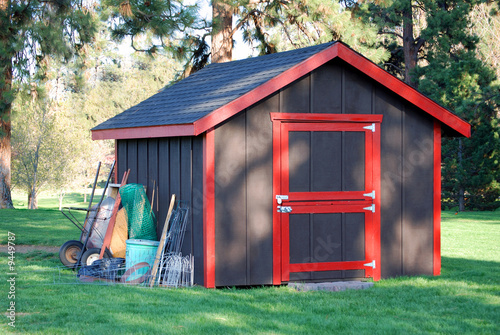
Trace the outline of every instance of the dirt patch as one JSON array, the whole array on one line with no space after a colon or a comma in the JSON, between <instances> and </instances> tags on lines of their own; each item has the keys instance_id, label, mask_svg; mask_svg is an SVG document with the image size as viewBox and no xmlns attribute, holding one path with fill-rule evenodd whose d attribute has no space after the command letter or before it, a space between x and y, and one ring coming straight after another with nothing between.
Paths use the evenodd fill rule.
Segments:
<instances>
[{"instance_id":1,"label":"dirt patch","mask_svg":"<svg viewBox=\"0 0 500 335\"><path fill-rule=\"evenodd\" d=\"M16 245L15 248L15 252L18 253L27 253L35 251L43 251L47 252L58 253L60 248L61 247L53 246L52 246L30 245ZM0 253L6 253L9 251L7 245L0 245Z\"/></svg>"}]
</instances>

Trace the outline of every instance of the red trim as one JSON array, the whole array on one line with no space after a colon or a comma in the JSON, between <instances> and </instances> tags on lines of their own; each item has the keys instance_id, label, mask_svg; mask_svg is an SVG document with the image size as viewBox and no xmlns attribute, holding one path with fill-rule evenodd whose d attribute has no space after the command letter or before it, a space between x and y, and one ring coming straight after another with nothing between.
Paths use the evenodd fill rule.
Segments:
<instances>
[{"instance_id":1,"label":"red trim","mask_svg":"<svg viewBox=\"0 0 500 335\"><path fill-rule=\"evenodd\" d=\"M289 198L288 201L301 201L308 200L312 199L320 201L347 200L359 200L364 198L368 200L372 198L369 196L365 196L366 192L364 191L347 191L343 192L339 191L337 192L295 192L288 194Z\"/></svg>"},{"instance_id":2,"label":"red trim","mask_svg":"<svg viewBox=\"0 0 500 335\"><path fill-rule=\"evenodd\" d=\"M284 201L285 205L289 205L293 207L293 214L316 213L365 213L364 207L370 206L373 201L366 201L346 202L341 201L337 202L327 202L325 203L310 201L308 202L301 202L297 203L293 202L285 202ZM336 207L332 208L332 205Z\"/></svg>"},{"instance_id":3,"label":"red trim","mask_svg":"<svg viewBox=\"0 0 500 335\"><path fill-rule=\"evenodd\" d=\"M215 219L215 186L214 163L214 129L207 131L207 132L204 138L203 145L203 172L204 170L203 178L204 190L203 223L204 272L204 286L207 288L215 288L215 229L214 225Z\"/></svg>"},{"instance_id":4,"label":"red trim","mask_svg":"<svg viewBox=\"0 0 500 335\"><path fill-rule=\"evenodd\" d=\"M131 128L96 130L91 131L93 140L102 139L115 139L161 137L186 136L198 135L210 129L282 88L335 58L339 58L367 75L371 78L455 130L464 136L471 137L471 126L465 121L384 70L368 59L338 41L330 47L312 56L236 99L221 107L191 124Z\"/></svg>"},{"instance_id":5,"label":"red trim","mask_svg":"<svg viewBox=\"0 0 500 335\"><path fill-rule=\"evenodd\" d=\"M436 276L441 274L441 124L435 120L434 125L434 184L433 215L434 224L433 239L433 274Z\"/></svg>"},{"instance_id":6,"label":"red trim","mask_svg":"<svg viewBox=\"0 0 500 335\"><path fill-rule=\"evenodd\" d=\"M294 66L268 81L227 104L215 110L211 113L195 122L195 135L200 134L220 123L246 108L254 104L268 96L319 67L337 56L337 48L333 47L339 43L337 43L332 46L322 51Z\"/></svg>"},{"instance_id":7,"label":"red trim","mask_svg":"<svg viewBox=\"0 0 500 335\"><path fill-rule=\"evenodd\" d=\"M376 195L374 202L376 210L373 214L372 237L373 235L373 257L376 263L376 267L372 272L374 281L377 281L381 279L381 228L381 176L381 124L375 124L375 131L373 135L373 150L372 161L373 171L372 169L373 177L372 185Z\"/></svg>"},{"instance_id":8,"label":"red trim","mask_svg":"<svg viewBox=\"0 0 500 335\"><path fill-rule=\"evenodd\" d=\"M347 261L345 262L332 262L310 263L295 263L289 265L290 272L296 272L317 271L324 271L347 270L354 270L361 269L365 268L364 265L367 261Z\"/></svg>"},{"instance_id":9,"label":"red trim","mask_svg":"<svg viewBox=\"0 0 500 335\"><path fill-rule=\"evenodd\" d=\"M384 70L360 54L340 43L336 43L332 47L338 47L338 57L362 72L400 96L408 101L452 128L464 136L471 137L471 125L446 109L416 90Z\"/></svg>"},{"instance_id":10,"label":"red trim","mask_svg":"<svg viewBox=\"0 0 500 335\"><path fill-rule=\"evenodd\" d=\"M340 114L306 113L270 113L271 120L273 121L294 122L298 122L302 123L307 122L346 122L350 123L354 122L371 123L381 123L383 119L383 115L373 114Z\"/></svg>"},{"instance_id":11,"label":"red trim","mask_svg":"<svg viewBox=\"0 0 500 335\"><path fill-rule=\"evenodd\" d=\"M330 47L314 55L251 91L214 111L208 115L194 123L196 135L201 133L224 121L239 112L289 84L324 64L333 59L338 57L359 70L408 101L452 128L466 137L470 137L471 133L471 126L465 121L403 82L390 74L363 56L341 43L335 43Z\"/></svg>"},{"instance_id":12,"label":"red trim","mask_svg":"<svg viewBox=\"0 0 500 335\"><path fill-rule=\"evenodd\" d=\"M112 129L92 130L92 140L118 139L151 138L185 136L193 136L194 132L194 124L181 124L179 125L173 125L153 126L143 127L121 128Z\"/></svg>"},{"instance_id":13,"label":"red trim","mask_svg":"<svg viewBox=\"0 0 500 335\"><path fill-rule=\"evenodd\" d=\"M289 147L288 124L279 122L280 126L281 150L280 156L281 164L281 177L280 184L282 195L289 195L289 158ZM289 268L290 254L289 225L289 214L280 214L281 226L281 237L282 247L280 251L281 257L281 281L289 281L290 267Z\"/></svg>"},{"instance_id":14,"label":"red trim","mask_svg":"<svg viewBox=\"0 0 500 335\"><path fill-rule=\"evenodd\" d=\"M281 215L277 211L275 207L276 203L276 195L281 194L281 187L280 183L281 179L281 139L280 122L273 122L273 201L273 273L273 285L281 285L281 279Z\"/></svg>"},{"instance_id":15,"label":"red trim","mask_svg":"<svg viewBox=\"0 0 500 335\"><path fill-rule=\"evenodd\" d=\"M322 271L342 269L364 269L366 277L373 277L375 281L380 279L380 124L382 120L382 115L310 114L286 114L272 113L271 118L273 122L273 180L274 198L278 194L287 195L288 199L283 201L283 205L292 206L294 214L307 213L364 213L366 218L365 223L365 260L352 262L310 263L290 264L289 223L289 214L281 214L274 210L273 219L273 284L277 285L284 281L289 281L290 272L315 271ZM288 182L289 176L288 145L288 131L310 131L354 131L365 132L366 148L365 169L365 190L357 192L290 192ZM375 213L365 210L365 208L375 204ZM363 265L369 263L374 260L376 265L375 269ZM365 194L375 190L375 200ZM375 125L375 133L370 129L366 129L362 127Z\"/></svg>"}]
</instances>

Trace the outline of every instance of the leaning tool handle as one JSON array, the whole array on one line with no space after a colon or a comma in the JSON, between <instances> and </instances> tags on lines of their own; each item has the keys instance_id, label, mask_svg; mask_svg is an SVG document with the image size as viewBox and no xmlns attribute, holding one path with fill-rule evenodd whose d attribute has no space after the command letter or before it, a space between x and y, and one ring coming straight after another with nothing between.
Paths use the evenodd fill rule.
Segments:
<instances>
[{"instance_id":1,"label":"leaning tool handle","mask_svg":"<svg viewBox=\"0 0 500 335\"><path fill-rule=\"evenodd\" d=\"M100 252L99 259L103 258L105 250L109 248L116 220L117 214L121 200L120 194L118 191L115 201L111 217L108 225L103 243ZM126 184L127 182L130 171L129 168L124 174L120 186L120 188Z\"/></svg>"},{"instance_id":2,"label":"leaning tool handle","mask_svg":"<svg viewBox=\"0 0 500 335\"><path fill-rule=\"evenodd\" d=\"M149 284L150 287L153 287L155 285L159 264L160 266L161 257L164 249L167 242L167 235L169 227L170 217L171 217L176 197L173 193L167 215L163 229L162 234L153 265L151 269L151 278Z\"/></svg>"}]
</instances>

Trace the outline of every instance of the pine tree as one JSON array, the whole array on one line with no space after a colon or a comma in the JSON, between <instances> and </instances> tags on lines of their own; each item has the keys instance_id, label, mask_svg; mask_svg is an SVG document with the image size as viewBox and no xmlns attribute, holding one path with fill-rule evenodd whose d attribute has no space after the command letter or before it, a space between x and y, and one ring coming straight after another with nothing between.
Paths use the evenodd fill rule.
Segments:
<instances>
[{"instance_id":1,"label":"pine tree","mask_svg":"<svg viewBox=\"0 0 500 335\"><path fill-rule=\"evenodd\" d=\"M427 26L422 35L434 47L427 50L425 57L428 64L417 67L416 75L420 78L418 89L471 123L472 127L472 135L470 139L454 138L445 138L443 142L443 192L444 204L449 207L458 205L460 211L467 210L491 210L499 207L500 188L497 181L500 180L500 144L497 114L500 106L500 89L493 84L496 79L495 71L476 56L479 39L471 33L470 13L474 4L470 1L439 1L428 7Z\"/></svg>"},{"instance_id":2,"label":"pine tree","mask_svg":"<svg viewBox=\"0 0 500 335\"><path fill-rule=\"evenodd\" d=\"M10 194L11 172L11 105L16 93L13 89L13 80L23 81L27 78L35 78L35 80L43 80L45 73L45 62L47 56L57 56L67 60L80 50L83 45L91 40L95 32L94 17L90 8L83 8L80 1L50 1L0 0L0 208L13 208Z\"/></svg>"},{"instance_id":3,"label":"pine tree","mask_svg":"<svg viewBox=\"0 0 500 335\"><path fill-rule=\"evenodd\" d=\"M388 70L398 75L408 83L472 124L472 139L448 138L443 139L443 204L447 206L459 206L459 210L472 209L493 209L500 206L498 199L500 192L498 184L500 170L499 157L500 147L497 114L499 110L500 92L493 84L496 78L493 69L477 58L477 47L479 40L472 32L471 18L470 14L475 5L483 1L477 0L396 0L392 1L367 1L356 11L368 20L377 24L381 35L381 43L391 51L391 58L386 66Z\"/></svg>"}]
</instances>

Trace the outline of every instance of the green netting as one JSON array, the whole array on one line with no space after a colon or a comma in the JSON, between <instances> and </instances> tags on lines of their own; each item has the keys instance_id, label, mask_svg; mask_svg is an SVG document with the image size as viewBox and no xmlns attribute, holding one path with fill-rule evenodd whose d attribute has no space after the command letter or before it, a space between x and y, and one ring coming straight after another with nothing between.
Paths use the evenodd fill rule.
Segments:
<instances>
[{"instance_id":1,"label":"green netting","mask_svg":"<svg viewBox=\"0 0 500 335\"><path fill-rule=\"evenodd\" d=\"M137 184L127 184L119 189L123 207L126 209L128 225L128 239L141 239L157 241L156 226L156 219L154 213L152 212L150 203L145 193L143 185Z\"/></svg>"}]
</instances>

